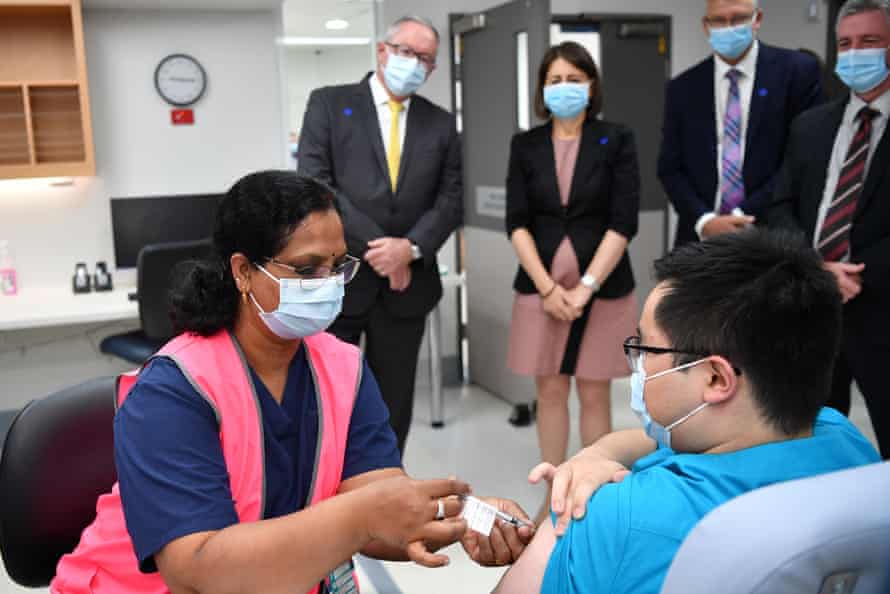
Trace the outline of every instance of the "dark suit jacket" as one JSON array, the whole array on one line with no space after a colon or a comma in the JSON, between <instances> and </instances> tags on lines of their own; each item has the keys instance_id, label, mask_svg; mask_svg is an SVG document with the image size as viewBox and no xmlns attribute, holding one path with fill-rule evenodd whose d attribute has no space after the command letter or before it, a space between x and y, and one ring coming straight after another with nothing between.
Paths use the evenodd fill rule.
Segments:
<instances>
[{"instance_id":1,"label":"dark suit jacket","mask_svg":"<svg viewBox=\"0 0 890 594\"><path fill-rule=\"evenodd\" d=\"M396 194L392 192L377 112L366 76L360 83L317 89L310 96L300 137L298 171L326 182L336 190L342 214L349 252L357 257L364 256L369 241L385 236L408 238L422 249L423 259L412 263L412 282L402 294L389 290L389 280L378 275L364 262L356 277L347 288L343 311L346 315L360 315L368 311L377 299L381 299L391 314L402 317L424 316L437 304L442 290L435 253L462 221L462 185L460 148L453 115L420 96L413 96L407 114L407 122Z\"/></svg>"},{"instance_id":2,"label":"dark suit jacket","mask_svg":"<svg viewBox=\"0 0 890 594\"><path fill-rule=\"evenodd\" d=\"M877 340L885 348L890 346L890 171L890 126L878 144L869 168L864 188L858 202L851 230L851 262L864 264L862 292L844 306L845 334L852 333L863 348ZM801 230L811 245L814 239L819 208L824 194L828 166L837 134L848 99L842 99L818 107L803 114L794 122L784 163L778 179L769 216L770 226L783 227Z\"/></svg>"},{"instance_id":3,"label":"dark suit jacket","mask_svg":"<svg viewBox=\"0 0 890 594\"><path fill-rule=\"evenodd\" d=\"M582 274L591 261L606 231L610 229L630 239L637 233L640 189L639 170L633 134L627 127L598 120L588 120L584 125L567 207L561 205L556 172L551 122L516 135L512 139L507 184L507 204L506 225L509 236L518 228L526 228L532 235L544 266L549 269L558 246L564 237L568 236L577 255L579 268ZM634 280L627 251L596 295L605 298L617 298L628 294L634 289ZM514 290L524 294L536 293L536 288L521 265L514 280Z\"/></svg>"},{"instance_id":4,"label":"dark suit jacket","mask_svg":"<svg viewBox=\"0 0 890 594\"><path fill-rule=\"evenodd\" d=\"M663 135L658 165L658 175L667 194L678 214L676 245L699 240L694 227L701 215L713 211L718 184L717 151L717 130L715 106L714 75L715 65L713 55L667 83ZM792 120L799 114L823 101L819 66L815 58L799 52L773 47L760 43L747 128L743 174L746 196L740 207L747 214L755 216L761 224L768 208L776 174L780 168Z\"/></svg>"}]
</instances>

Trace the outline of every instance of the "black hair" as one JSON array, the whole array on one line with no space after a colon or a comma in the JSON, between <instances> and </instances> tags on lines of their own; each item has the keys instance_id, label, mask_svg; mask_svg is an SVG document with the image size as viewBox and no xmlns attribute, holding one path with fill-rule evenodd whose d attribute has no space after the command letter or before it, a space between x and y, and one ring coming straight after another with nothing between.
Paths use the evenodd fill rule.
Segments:
<instances>
[{"instance_id":1,"label":"black hair","mask_svg":"<svg viewBox=\"0 0 890 594\"><path fill-rule=\"evenodd\" d=\"M573 41L567 41L547 49L538 70L538 77L534 103L535 114L542 119L548 119L551 114L544 101L544 87L546 86L547 76L550 67L558 58L562 58L586 74L590 78L591 94L587 109L587 119L594 119L601 111L603 102L599 71L593 58L583 46Z\"/></svg>"},{"instance_id":2,"label":"black hair","mask_svg":"<svg viewBox=\"0 0 890 594\"><path fill-rule=\"evenodd\" d=\"M839 349L842 308L841 296L833 275L823 269L821 259L815 250L806 244L801 234L785 231L750 229L683 246L654 263L657 282L665 283L666 291L655 309L655 321L676 349L688 352L724 356L747 377L755 401L767 422L787 435L794 435L810 426L829 395L833 365ZM699 357L677 356L677 365Z\"/></svg>"},{"instance_id":3,"label":"black hair","mask_svg":"<svg viewBox=\"0 0 890 594\"><path fill-rule=\"evenodd\" d=\"M261 262L273 257L284 248L296 227L311 213L338 210L334 192L326 185L309 177L301 176L292 171L262 171L240 178L224 196L217 209L213 240L215 255L209 260L192 262L179 273L179 281L170 293L171 317L175 333L192 332L207 336L223 329L232 329L237 316L239 295L230 267L230 259L233 253L243 253L250 262Z\"/></svg>"}]
</instances>

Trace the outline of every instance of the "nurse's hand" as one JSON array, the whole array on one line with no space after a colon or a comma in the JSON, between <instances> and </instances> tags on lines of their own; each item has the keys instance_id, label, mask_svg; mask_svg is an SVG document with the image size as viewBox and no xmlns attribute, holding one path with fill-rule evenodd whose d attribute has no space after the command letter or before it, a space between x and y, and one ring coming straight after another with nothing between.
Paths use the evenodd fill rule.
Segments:
<instances>
[{"instance_id":1,"label":"nurse's hand","mask_svg":"<svg viewBox=\"0 0 890 594\"><path fill-rule=\"evenodd\" d=\"M369 537L404 550L411 560L428 567L436 567L447 565L449 561L447 556L434 553L439 547L458 541L466 530L466 521L458 517L462 506L458 498L450 496L470 493L468 483L454 479L414 480L402 475L392 478L376 481L365 487L374 504L367 516L367 529ZM440 508L444 516L438 518Z\"/></svg>"},{"instance_id":2,"label":"nurse's hand","mask_svg":"<svg viewBox=\"0 0 890 594\"><path fill-rule=\"evenodd\" d=\"M558 537L564 534L572 518L579 519L585 515L588 501L602 485L612 482L620 482L629 472L625 466L601 455L593 448L586 448L557 468L546 462L538 465L531 470L528 478L531 483L536 484L545 479L551 484L551 508L558 516L555 532Z\"/></svg>"},{"instance_id":3,"label":"nurse's hand","mask_svg":"<svg viewBox=\"0 0 890 594\"><path fill-rule=\"evenodd\" d=\"M469 557L481 566L501 566L513 564L519 557L534 535L534 526L525 511L515 502L507 499L491 498L479 498L483 501L495 506L501 511L528 523L518 528L500 519L496 520L491 532L487 537L475 531L467 530L461 541L463 547Z\"/></svg>"}]
</instances>

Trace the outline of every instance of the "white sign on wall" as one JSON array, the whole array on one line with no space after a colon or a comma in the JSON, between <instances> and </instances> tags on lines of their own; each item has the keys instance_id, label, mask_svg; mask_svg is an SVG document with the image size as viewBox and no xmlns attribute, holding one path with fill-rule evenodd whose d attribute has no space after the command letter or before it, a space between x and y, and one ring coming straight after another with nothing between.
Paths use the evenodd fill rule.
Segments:
<instances>
[{"instance_id":1,"label":"white sign on wall","mask_svg":"<svg viewBox=\"0 0 890 594\"><path fill-rule=\"evenodd\" d=\"M506 214L506 193L505 188L501 187L477 186L476 191L476 210L478 215L499 218L504 218Z\"/></svg>"}]
</instances>

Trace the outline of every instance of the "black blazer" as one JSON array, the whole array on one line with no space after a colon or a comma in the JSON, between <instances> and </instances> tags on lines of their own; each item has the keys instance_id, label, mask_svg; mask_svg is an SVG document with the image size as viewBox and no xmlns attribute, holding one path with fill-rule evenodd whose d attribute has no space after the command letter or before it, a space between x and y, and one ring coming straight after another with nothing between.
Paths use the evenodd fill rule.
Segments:
<instances>
[{"instance_id":1,"label":"black blazer","mask_svg":"<svg viewBox=\"0 0 890 594\"><path fill-rule=\"evenodd\" d=\"M613 230L631 240L637 232L640 184L638 163L633 134L627 127L598 120L589 120L584 124L567 207L561 205L557 179L551 122L515 135L512 140L507 181L507 203L506 226L509 236L518 228L526 228L533 236L543 264L549 270L558 245L565 236L569 237L578 258L579 270L584 274L607 230ZM630 294L635 284L627 251L603 284L596 297L615 298ZM521 265L514 280L514 289L521 294L535 293L537 289Z\"/></svg>"},{"instance_id":2,"label":"black blazer","mask_svg":"<svg viewBox=\"0 0 890 594\"><path fill-rule=\"evenodd\" d=\"M717 131L714 86L714 60L713 55L667 83L663 135L658 164L658 176L678 215L676 246L699 239L693 227L702 215L713 211L718 184L717 159ZM748 118L743 173L746 195L741 207L745 213L757 217L759 223L763 222L784 152L791 123L797 115L821 102L822 96L820 68L815 59L803 53L769 46L761 42L759 46L756 73Z\"/></svg>"},{"instance_id":3,"label":"black blazer","mask_svg":"<svg viewBox=\"0 0 890 594\"><path fill-rule=\"evenodd\" d=\"M385 236L408 238L422 249L423 258L412 265L412 281L407 290L401 293L390 290L388 279L379 276L364 262L356 277L347 287L343 310L346 315L360 315L368 311L379 297L392 315L404 317L424 316L434 308L443 293L436 258L437 251L462 221L462 183L460 147L453 116L421 96L413 95L409 109L396 194L392 192L379 122L368 81L369 74L360 83L316 89L310 96L299 142L298 171L330 184L337 192L349 252L357 257L364 256L369 241Z\"/></svg>"},{"instance_id":4,"label":"black blazer","mask_svg":"<svg viewBox=\"0 0 890 594\"><path fill-rule=\"evenodd\" d=\"M864 336L863 341L880 340L886 346L890 332L890 198L890 126L881 138L870 165L862 194L859 199L851 231L851 262L864 264L862 292L844 307L845 332ZM826 104L802 114L794 123L784 164L779 176L769 214L769 225L801 230L811 245L814 239L819 209L825 189L827 170L837 134L848 99L843 99Z\"/></svg>"}]
</instances>

